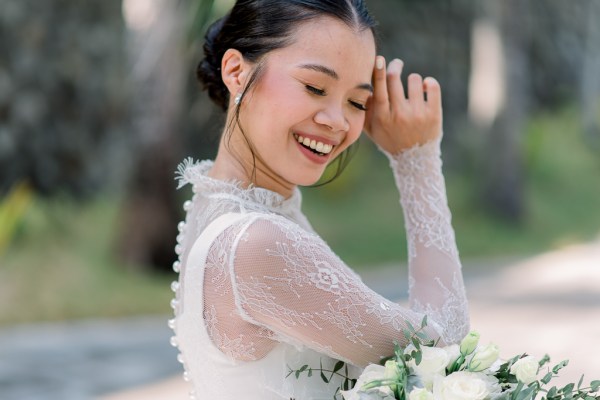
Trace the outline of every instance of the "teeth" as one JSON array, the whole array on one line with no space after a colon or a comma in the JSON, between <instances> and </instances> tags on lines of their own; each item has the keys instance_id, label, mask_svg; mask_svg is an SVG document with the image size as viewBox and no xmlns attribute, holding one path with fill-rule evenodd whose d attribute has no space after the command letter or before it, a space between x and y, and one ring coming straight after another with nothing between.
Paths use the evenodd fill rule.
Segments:
<instances>
[{"instance_id":1,"label":"teeth","mask_svg":"<svg viewBox=\"0 0 600 400\"><path fill-rule=\"evenodd\" d=\"M317 151L318 153L326 154L330 153L333 148L333 145L327 144L306 138L299 135L294 135L297 141L305 146Z\"/></svg>"}]
</instances>

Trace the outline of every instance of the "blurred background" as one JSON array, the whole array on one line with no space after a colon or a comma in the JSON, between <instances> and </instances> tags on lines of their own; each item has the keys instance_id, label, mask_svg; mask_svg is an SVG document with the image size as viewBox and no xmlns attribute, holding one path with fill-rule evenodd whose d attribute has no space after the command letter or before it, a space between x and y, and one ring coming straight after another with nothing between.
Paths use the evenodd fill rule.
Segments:
<instances>
[{"instance_id":1,"label":"blurred background","mask_svg":"<svg viewBox=\"0 0 600 400\"><path fill-rule=\"evenodd\" d=\"M0 4L0 399L87 399L155 381L181 371L168 342L168 319L177 222L184 216L181 205L191 193L175 190L174 171L183 158L214 158L224 116L200 89L194 77L207 24L227 12L232 0L45 0L2 0ZM371 0L367 5L380 23L380 51L388 60L397 56L405 61L404 78L411 72L437 77L443 88L444 120L443 158L449 201L474 313L473 326L509 350L515 337L546 338L543 350L580 361L576 370L600 379L600 364L588 355L599 355L600 318L600 0ZM405 299L405 234L396 190L385 158L364 136L352 162L339 179L323 187L303 189L305 214L334 250L380 292L393 298ZM539 346L539 339L519 343Z\"/></svg>"}]
</instances>

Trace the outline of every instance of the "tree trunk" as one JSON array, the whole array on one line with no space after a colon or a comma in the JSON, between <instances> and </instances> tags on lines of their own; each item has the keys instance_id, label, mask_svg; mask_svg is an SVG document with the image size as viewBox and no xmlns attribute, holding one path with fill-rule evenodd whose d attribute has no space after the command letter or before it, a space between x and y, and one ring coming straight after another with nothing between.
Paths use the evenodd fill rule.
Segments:
<instances>
[{"instance_id":1,"label":"tree trunk","mask_svg":"<svg viewBox=\"0 0 600 400\"><path fill-rule=\"evenodd\" d=\"M480 3L480 17L476 20L473 33L488 36L489 43L481 43L485 38L473 37L474 49L473 70L471 80L470 97L470 115L475 125L483 136L483 156L481 157L482 199L486 207L494 214L513 222L519 222L524 214L521 144L527 107L529 103L528 64L525 48L527 35L524 17L527 12L527 2L522 0L487 0ZM476 54L478 47L488 54ZM478 98L474 98L475 93L479 93Z\"/></svg>"},{"instance_id":2,"label":"tree trunk","mask_svg":"<svg viewBox=\"0 0 600 400\"><path fill-rule=\"evenodd\" d=\"M580 98L582 114L582 119L585 139L588 143L596 148L600 148L600 27L597 25L600 20L600 3L596 0L587 0L587 34L585 42L585 51L583 52L582 69L580 84Z\"/></svg>"},{"instance_id":3,"label":"tree trunk","mask_svg":"<svg viewBox=\"0 0 600 400\"><path fill-rule=\"evenodd\" d=\"M178 212L175 193L174 172L180 152L179 122L182 114L182 101L185 82L185 67L183 20L180 2L161 0L124 0L125 17L130 29L130 43L129 51L135 88L134 99L134 132L138 148L133 161L131 177L122 209L121 228L118 246L118 252L127 265L139 267L155 266L167 271L175 257L174 250Z\"/></svg>"}]
</instances>

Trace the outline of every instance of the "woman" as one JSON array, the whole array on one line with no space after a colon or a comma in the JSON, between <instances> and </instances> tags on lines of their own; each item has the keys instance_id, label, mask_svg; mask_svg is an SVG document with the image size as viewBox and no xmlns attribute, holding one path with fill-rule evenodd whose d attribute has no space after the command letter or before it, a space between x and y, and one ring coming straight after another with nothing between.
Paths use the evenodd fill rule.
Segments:
<instances>
[{"instance_id":1,"label":"woman","mask_svg":"<svg viewBox=\"0 0 600 400\"><path fill-rule=\"evenodd\" d=\"M181 273L173 305L177 317L169 323L176 333L171 342L179 347L187 378L195 385L192 397L200 399L332 399L340 380L326 384L317 376L287 376L289 371L307 365L328 370L340 359L352 366L348 373L355 377L363 367L393 353L393 340L400 340L408 322L418 326L425 314L429 317L425 333L442 344L457 342L468 332L468 313L460 266L448 209L440 159L441 121L441 90L436 80L413 74L408 77L408 98L399 79L403 62L394 59L386 68L384 57L376 56L373 22L361 0L238 0L229 14L212 26L206 35L205 56L197 71L212 99L228 113L216 160L180 166L180 185L193 184L194 197L183 206L187 212L176 250L181 259L173 267ZM301 196L297 186L316 184L331 160L343 157L349 146L357 140L364 129L390 160L400 192L408 232L410 310L383 298L364 285L313 230L300 209Z\"/></svg>"}]
</instances>

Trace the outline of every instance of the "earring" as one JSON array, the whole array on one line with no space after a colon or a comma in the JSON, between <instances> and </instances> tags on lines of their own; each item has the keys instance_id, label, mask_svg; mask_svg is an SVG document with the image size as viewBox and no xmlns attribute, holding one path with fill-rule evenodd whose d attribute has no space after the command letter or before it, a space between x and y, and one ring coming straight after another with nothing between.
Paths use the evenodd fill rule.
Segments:
<instances>
[{"instance_id":1,"label":"earring","mask_svg":"<svg viewBox=\"0 0 600 400\"><path fill-rule=\"evenodd\" d=\"M239 105L241 101L242 95L242 93L238 93L235 97L234 99L234 103L235 105Z\"/></svg>"}]
</instances>

